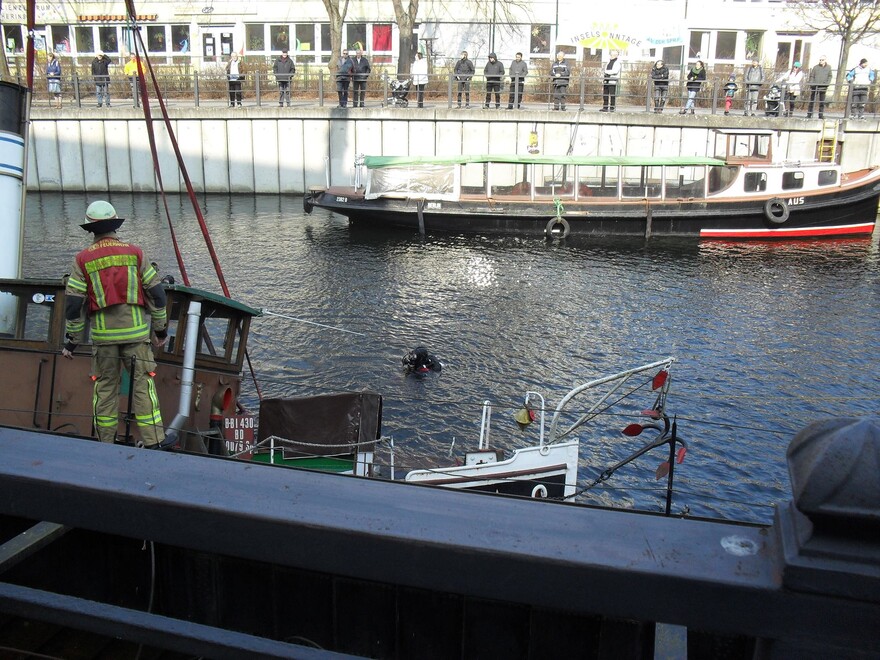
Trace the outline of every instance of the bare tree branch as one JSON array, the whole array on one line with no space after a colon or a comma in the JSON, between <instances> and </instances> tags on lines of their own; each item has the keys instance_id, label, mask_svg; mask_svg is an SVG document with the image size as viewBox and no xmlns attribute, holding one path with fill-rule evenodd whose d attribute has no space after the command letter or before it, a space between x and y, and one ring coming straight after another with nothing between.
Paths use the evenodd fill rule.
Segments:
<instances>
[{"instance_id":1,"label":"bare tree branch","mask_svg":"<svg viewBox=\"0 0 880 660\"><path fill-rule=\"evenodd\" d=\"M868 36L880 34L880 0L788 0L787 8L800 20L804 28L819 31L841 38L841 44L835 77L834 100L839 97L847 66L851 46Z\"/></svg>"},{"instance_id":2,"label":"bare tree branch","mask_svg":"<svg viewBox=\"0 0 880 660\"><path fill-rule=\"evenodd\" d=\"M328 66L331 73L335 73L338 67L339 55L342 49L342 29L350 0L323 0L324 5L330 20L331 54Z\"/></svg>"}]
</instances>

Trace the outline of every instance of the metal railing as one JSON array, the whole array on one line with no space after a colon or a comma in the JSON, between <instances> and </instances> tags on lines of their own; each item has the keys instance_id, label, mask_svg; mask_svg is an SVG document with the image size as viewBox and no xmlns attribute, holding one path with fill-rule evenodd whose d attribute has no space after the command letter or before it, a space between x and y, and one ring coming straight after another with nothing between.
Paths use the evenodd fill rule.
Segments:
<instances>
[{"instance_id":1,"label":"metal railing","mask_svg":"<svg viewBox=\"0 0 880 660\"><path fill-rule=\"evenodd\" d=\"M465 90L461 90L451 74L431 74L422 91L424 107L458 108L460 90L463 104L471 108L547 110L554 108L554 86L548 78L533 74L525 78L521 97L508 75L503 78L498 92L487 90L487 80L481 75L475 75ZM686 81L674 79L665 86L656 86L641 73L624 75L614 88L613 110L617 112L656 112L658 95L663 97L662 112L681 112L685 107L688 95ZM192 72L177 74L159 74L157 78L168 105L197 107L230 105L230 90L226 78L218 73ZM338 106L339 100L335 77L324 70L305 69L296 73L290 82L290 101L293 106ZM366 84L365 107L417 107L418 90L409 77L381 73L371 75ZM763 83L758 91L756 106L749 112L763 117L803 116L807 111L811 95L810 85L803 83L792 105L786 84ZM863 92L851 84L845 84L838 101L834 101L833 86L829 86L825 95L825 110L836 117L877 118L880 93L876 82ZM572 77L564 95L566 110L601 110L609 101L603 80L592 72L582 71ZM241 104L249 106L273 106L279 101L279 88L270 72L248 73L241 83ZM61 77L62 103L82 107L96 106L94 78L75 74ZM696 95L694 107L699 114L725 114L725 78L705 81ZM137 88L128 77L112 76L109 85L111 105L138 105ZM745 82L739 81L729 112L735 114L744 113L747 95ZM51 105L53 98L44 79L39 81L33 102L37 105ZM403 87L392 83L398 79L409 82ZM348 97L351 102L354 90L349 84ZM780 96L774 97L770 90L775 87ZM820 112L817 99L815 113Z\"/></svg>"}]
</instances>

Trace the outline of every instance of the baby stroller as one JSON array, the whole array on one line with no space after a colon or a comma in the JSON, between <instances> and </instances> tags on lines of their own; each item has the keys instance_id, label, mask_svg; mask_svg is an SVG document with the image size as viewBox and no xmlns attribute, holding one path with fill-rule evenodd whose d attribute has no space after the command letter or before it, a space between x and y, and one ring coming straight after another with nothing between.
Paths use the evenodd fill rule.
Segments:
<instances>
[{"instance_id":1,"label":"baby stroller","mask_svg":"<svg viewBox=\"0 0 880 660\"><path fill-rule=\"evenodd\" d=\"M782 96L781 91L778 85L774 84L770 88L764 97L765 107L765 116L779 117L780 113L782 101Z\"/></svg>"},{"instance_id":2,"label":"baby stroller","mask_svg":"<svg viewBox=\"0 0 880 660\"><path fill-rule=\"evenodd\" d=\"M412 83L411 79L406 79L402 80L392 79L390 83L391 96L387 98L386 105L392 107L408 107L408 102L407 96Z\"/></svg>"}]
</instances>

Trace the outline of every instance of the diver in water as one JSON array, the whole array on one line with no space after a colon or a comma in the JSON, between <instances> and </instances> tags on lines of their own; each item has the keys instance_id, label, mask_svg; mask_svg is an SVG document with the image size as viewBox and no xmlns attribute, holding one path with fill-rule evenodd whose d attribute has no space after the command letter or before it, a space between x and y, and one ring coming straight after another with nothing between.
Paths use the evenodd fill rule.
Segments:
<instances>
[{"instance_id":1,"label":"diver in water","mask_svg":"<svg viewBox=\"0 0 880 660\"><path fill-rule=\"evenodd\" d=\"M433 356L429 354L427 349L423 347L418 347L407 353L401 360L407 372L424 373L431 371L440 372L442 368L442 363Z\"/></svg>"}]
</instances>

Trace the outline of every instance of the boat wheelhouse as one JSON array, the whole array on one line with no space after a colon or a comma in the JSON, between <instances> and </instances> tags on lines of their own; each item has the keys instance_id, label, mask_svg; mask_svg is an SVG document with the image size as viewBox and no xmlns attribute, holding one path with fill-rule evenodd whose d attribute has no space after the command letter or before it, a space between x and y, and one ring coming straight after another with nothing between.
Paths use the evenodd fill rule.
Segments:
<instances>
[{"instance_id":1,"label":"boat wheelhouse","mask_svg":"<svg viewBox=\"0 0 880 660\"><path fill-rule=\"evenodd\" d=\"M307 211L319 206L347 216L353 223L381 224L435 231L503 233L556 237L617 235L645 237L660 236L736 239L796 238L872 234L875 225L880 187L880 167L845 172L838 163L813 160L775 162L772 152L773 130L715 130L714 156L608 156L483 155L423 157L415 156L365 157L357 160L354 186L312 189L303 201Z\"/></svg>"}]
</instances>

